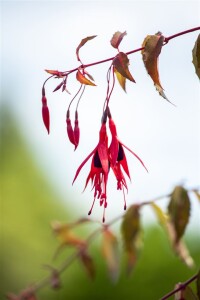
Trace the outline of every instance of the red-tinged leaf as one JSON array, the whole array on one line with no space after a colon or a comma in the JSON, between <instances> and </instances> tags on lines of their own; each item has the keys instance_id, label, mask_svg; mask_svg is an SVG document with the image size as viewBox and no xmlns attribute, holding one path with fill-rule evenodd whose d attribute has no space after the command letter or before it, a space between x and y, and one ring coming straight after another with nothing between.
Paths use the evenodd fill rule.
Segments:
<instances>
[{"instance_id":1,"label":"red-tinged leaf","mask_svg":"<svg viewBox=\"0 0 200 300\"><path fill-rule=\"evenodd\" d=\"M192 61L194 65L196 73L200 80L200 34L199 34L196 41L193 49L192 52L193 57L193 61Z\"/></svg>"},{"instance_id":2,"label":"red-tinged leaf","mask_svg":"<svg viewBox=\"0 0 200 300\"><path fill-rule=\"evenodd\" d=\"M64 82L62 82L52 91L54 92L58 91L64 84Z\"/></svg>"},{"instance_id":3,"label":"red-tinged leaf","mask_svg":"<svg viewBox=\"0 0 200 300\"><path fill-rule=\"evenodd\" d=\"M170 201L168 207L168 211L170 219L171 222L174 227L176 236L175 238L175 242L178 242L183 235L185 231L187 225L189 221L190 211L190 200L187 191L181 186L177 186L172 193Z\"/></svg>"},{"instance_id":4,"label":"red-tinged leaf","mask_svg":"<svg viewBox=\"0 0 200 300\"><path fill-rule=\"evenodd\" d=\"M135 82L135 81L130 72L128 68L129 64L129 60L127 55L125 53L121 52L119 52L119 53L113 60L113 65L116 70L124 77L128 79L133 82Z\"/></svg>"},{"instance_id":5,"label":"red-tinged leaf","mask_svg":"<svg viewBox=\"0 0 200 300\"><path fill-rule=\"evenodd\" d=\"M50 282L51 286L53 289L57 289L61 287L60 275L59 271L52 267L48 265L44 265L45 268L50 271Z\"/></svg>"},{"instance_id":6,"label":"red-tinged leaf","mask_svg":"<svg viewBox=\"0 0 200 300\"><path fill-rule=\"evenodd\" d=\"M200 270L198 273L196 284L197 288L197 292L198 298L200 300Z\"/></svg>"},{"instance_id":7,"label":"red-tinged leaf","mask_svg":"<svg viewBox=\"0 0 200 300\"><path fill-rule=\"evenodd\" d=\"M114 68L114 72L120 85L125 92L126 92L126 78L123 76Z\"/></svg>"},{"instance_id":8,"label":"red-tinged leaf","mask_svg":"<svg viewBox=\"0 0 200 300\"><path fill-rule=\"evenodd\" d=\"M182 289L175 293L175 300L198 300L192 289L188 285L184 287L183 288L181 283L177 284L176 283L175 289L177 288L181 288L182 286Z\"/></svg>"},{"instance_id":9,"label":"red-tinged leaf","mask_svg":"<svg viewBox=\"0 0 200 300\"><path fill-rule=\"evenodd\" d=\"M105 229L103 232L102 237L102 252L107 264L109 276L113 282L116 282L118 278L119 274L119 255L118 242L116 237L109 229Z\"/></svg>"},{"instance_id":10,"label":"red-tinged leaf","mask_svg":"<svg viewBox=\"0 0 200 300\"><path fill-rule=\"evenodd\" d=\"M127 269L129 275L136 262L138 254L138 251L141 245L139 244L139 240L141 231L140 218L139 209L140 211L140 206L138 205L132 205L127 211L124 216L123 219L121 226L121 230L122 234L124 248L127 255L128 262Z\"/></svg>"},{"instance_id":11,"label":"red-tinged leaf","mask_svg":"<svg viewBox=\"0 0 200 300\"><path fill-rule=\"evenodd\" d=\"M89 36L83 39L82 39L80 43L76 49L76 54L78 62L79 61L81 61L79 55L79 51L81 47L85 45L85 43L89 41L90 40L94 39L97 35L93 35L95 36Z\"/></svg>"},{"instance_id":12,"label":"red-tinged leaf","mask_svg":"<svg viewBox=\"0 0 200 300\"><path fill-rule=\"evenodd\" d=\"M113 47L117 49L118 49L119 45L126 34L127 34L126 31L122 33L118 31L116 32L115 32L110 42Z\"/></svg>"},{"instance_id":13,"label":"red-tinged leaf","mask_svg":"<svg viewBox=\"0 0 200 300\"><path fill-rule=\"evenodd\" d=\"M90 74L85 70L84 69L84 74L86 74L90 80L94 81L94 79L92 75Z\"/></svg>"},{"instance_id":14,"label":"red-tinged leaf","mask_svg":"<svg viewBox=\"0 0 200 300\"><path fill-rule=\"evenodd\" d=\"M63 73L57 70L45 70L46 72L52 75L59 76L57 77L62 77L66 75L63 75Z\"/></svg>"},{"instance_id":15,"label":"red-tinged leaf","mask_svg":"<svg viewBox=\"0 0 200 300\"><path fill-rule=\"evenodd\" d=\"M93 82L88 79L78 70L76 74L76 79L82 84L93 86L96 86Z\"/></svg>"},{"instance_id":16,"label":"red-tinged leaf","mask_svg":"<svg viewBox=\"0 0 200 300\"><path fill-rule=\"evenodd\" d=\"M50 118L48 106L45 104L43 104L42 109L42 114L43 122L47 130L48 134L50 133Z\"/></svg>"},{"instance_id":17,"label":"red-tinged leaf","mask_svg":"<svg viewBox=\"0 0 200 300\"><path fill-rule=\"evenodd\" d=\"M169 102L171 103L167 98L165 94L164 95L164 90L160 82L158 67L158 58L161 52L164 40L165 39L163 35L159 32L157 34L153 35L148 35L144 40L142 46L145 48L141 51L144 64L148 73L152 79L157 90L161 96Z\"/></svg>"},{"instance_id":18,"label":"red-tinged leaf","mask_svg":"<svg viewBox=\"0 0 200 300\"><path fill-rule=\"evenodd\" d=\"M88 253L86 250L84 250L80 252L80 259L83 265L84 266L87 273L92 280L95 276L95 268L94 263L92 258Z\"/></svg>"}]
</instances>

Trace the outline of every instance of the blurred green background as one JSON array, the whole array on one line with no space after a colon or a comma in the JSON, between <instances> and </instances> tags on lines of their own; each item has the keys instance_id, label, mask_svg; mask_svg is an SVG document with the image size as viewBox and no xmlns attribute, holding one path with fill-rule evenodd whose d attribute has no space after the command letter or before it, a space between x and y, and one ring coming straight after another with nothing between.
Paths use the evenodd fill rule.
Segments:
<instances>
[{"instance_id":1,"label":"blurred green background","mask_svg":"<svg viewBox=\"0 0 200 300\"><path fill-rule=\"evenodd\" d=\"M30 154L27 146L19 132L17 124L11 112L4 107L1 111L1 153L0 157L1 173L1 219L0 276L0 299L4 299L7 292L17 293L22 289L46 276L47 272L41 265L46 264L58 265L67 258L68 252L63 251L56 262L52 262L52 258L59 243L52 233L50 226L51 220L59 220L63 222L73 221L73 215L64 207L53 189L43 175L42 171ZM126 277L123 255L121 259L121 272L119 280L116 284L112 284L108 277L105 263L100 250L100 238L91 246L90 251L94 259L96 270L96 276L94 280L89 279L82 266L77 260L62 276L62 288L55 292L49 288L41 289L39 299L47 300L60 299L119 299L156 300L173 288L176 283L185 280L198 271L200 254L200 241L196 234L186 236L186 241L192 256L196 263L196 269L189 270L172 252L167 239L162 229L156 225L144 225L144 247L136 265L130 277ZM86 232L92 229L90 225Z\"/></svg>"}]
</instances>

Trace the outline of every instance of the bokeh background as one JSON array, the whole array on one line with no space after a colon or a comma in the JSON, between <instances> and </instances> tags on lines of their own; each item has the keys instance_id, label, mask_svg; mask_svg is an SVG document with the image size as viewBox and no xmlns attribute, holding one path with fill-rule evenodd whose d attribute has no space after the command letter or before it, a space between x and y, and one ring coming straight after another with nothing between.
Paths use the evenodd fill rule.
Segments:
<instances>
[{"instance_id":1,"label":"bokeh background","mask_svg":"<svg viewBox=\"0 0 200 300\"><path fill-rule=\"evenodd\" d=\"M41 265L50 263L58 243L52 234L50 224L54 220L67 222L86 216L91 204L93 195L89 189L82 193L90 162L82 171L75 185L71 185L77 166L97 144L102 108L106 93L106 73L110 63L91 67L88 71L94 76L97 87L87 87L79 109L81 135L80 145L75 153L66 136L65 116L68 104L72 96L59 92L51 93L58 83L56 79L47 85L47 95L51 117L51 132L48 136L43 125L41 115L41 86L47 75L43 69L68 70L77 66L75 50L82 38L92 35L98 35L95 39L87 43L80 51L83 62L88 63L114 56L117 52L110 45L110 39L115 31L127 31L127 35L121 44L120 50L125 52L140 47L145 36L160 31L167 36L199 25L200 13L200 1L1 1L1 160L1 199L0 298L4 299L7 291L17 292L46 275L47 271ZM192 49L198 34L194 32L173 40L163 48L159 62L161 82L168 97L177 107L172 106L158 95L144 68L140 52L130 56L130 71L138 84L127 82L127 94L116 84L111 101L112 114L121 140L141 157L149 169L149 175L145 172L137 161L127 153L132 180L127 197L128 205L142 201L153 200L156 196L168 194L178 184L183 184L187 188L198 187L200 182L200 123L199 82L192 63ZM137 299L157 299L172 288L175 282L185 280L198 269L200 257L200 208L197 199L192 196L192 206L190 222L186 234L186 240L192 255L196 262L196 269L190 270L179 261L172 252L162 229L158 227L154 214L146 207L142 214L142 223L144 227L144 249L131 276L126 278L122 263L122 272L118 283L114 285L110 283L106 273L106 268L100 253L100 241L94 244L92 250L96 262L97 276L93 283L89 280L77 261L63 276L63 287L58 293L45 288L41 293L41 299L103 299L131 297ZM117 191L115 181L111 178L108 191L109 203L107 210L107 221L120 214L123 208L123 195ZM73 74L68 82L68 88L72 95L77 91L78 85ZM101 219L102 212L97 203L93 213L93 218ZM67 254L63 253L56 263L58 265L65 259ZM164 208L167 201L161 201L160 205ZM92 229L85 227L85 233Z\"/></svg>"}]
</instances>

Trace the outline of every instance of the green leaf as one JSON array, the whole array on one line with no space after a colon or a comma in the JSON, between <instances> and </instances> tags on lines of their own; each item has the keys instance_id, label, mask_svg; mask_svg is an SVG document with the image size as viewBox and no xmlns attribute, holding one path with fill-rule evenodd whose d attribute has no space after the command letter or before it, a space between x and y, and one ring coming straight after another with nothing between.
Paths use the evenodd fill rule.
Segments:
<instances>
[{"instance_id":1,"label":"green leaf","mask_svg":"<svg viewBox=\"0 0 200 300\"><path fill-rule=\"evenodd\" d=\"M172 193L169 205L168 206L168 211L170 219L175 231L175 242L177 243L183 235L185 231L187 225L189 221L190 211L190 200L187 191L181 186L177 186Z\"/></svg>"},{"instance_id":2,"label":"green leaf","mask_svg":"<svg viewBox=\"0 0 200 300\"><path fill-rule=\"evenodd\" d=\"M138 240L140 236L141 231L140 218L139 209L140 211L140 206L138 205L132 205L127 211L124 216L123 219L121 226L121 230L122 234L124 248L127 255L128 260L127 271L129 275L132 270L134 266L137 259L138 250L139 247Z\"/></svg>"},{"instance_id":3,"label":"green leaf","mask_svg":"<svg viewBox=\"0 0 200 300\"><path fill-rule=\"evenodd\" d=\"M102 245L102 252L107 264L109 275L112 281L115 282L117 281L119 274L119 255L118 242L116 237L110 230L106 229L103 231L102 238L103 236Z\"/></svg>"},{"instance_id":4,"label":"green leaf","mask_svg":"<svg viewBox=\"0 0 200 300\"><path fill-rule=\"evenodd\" d=\"M200 272L199 270L196 283L197 287L197 291L198 299L200 300Z\"/></svg>"},{"instance_id":5,"label":"green leaf","mask_svg":"<svg viewBox=\"0 0 200 300\"><path fill-rule=\"evenodd\" d=\"M196 41L193 49L192 52L193 57L193 61L192 61L194 65L196 73L200 80L200 34L199 34Z\"/></svg>"},{"instance_id":6,"label":"green leaf","mask_svg":"<svg viewBox=\"0 0 200 300\"><path fill-rule=\"evenodd\" d=\"M123 52L119 52L119 54L117 54L113 60L113 65L116 70L124 77L128 79L133 82L135 82L135 81L130 72L128 68L129 62L128 56L124 53Z\"/></svg>"},{"instance_id":7,"label":"green leaf","mask_svg":"<svg viewBox=\"0 0 200 300\"><path fill-rule=\"evenodd\" d=\"M117 49L118 49L119 45L121 42L124 36L127 34L126 31L122 33L118 31L116 32L115 32L110 42L113 47Z\"/></svg>"},{"instance_id":8,"label":"green leaf","mask_svg":"<svg viewBox=\"0 0 200 300\"><path fill-rule=\"evenodd\" d=\"M92 35L94 36L89 36L83 39L82 39L80 43L76 49L76 52L77 60L81 62L79 55L79 51L82 46L86 44L85 43L89 41L90 40L94 39L97 35Z\"/></svg>"}]
</instances>

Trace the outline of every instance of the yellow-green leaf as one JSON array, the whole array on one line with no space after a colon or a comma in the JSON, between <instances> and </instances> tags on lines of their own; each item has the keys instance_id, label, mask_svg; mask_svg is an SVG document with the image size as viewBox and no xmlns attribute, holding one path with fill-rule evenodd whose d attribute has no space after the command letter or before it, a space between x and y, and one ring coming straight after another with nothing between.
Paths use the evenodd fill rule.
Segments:
<instances>
[{"instance_id":1,"label":"yellow-green leaf","mask_svg":"<svg viewBox=\"0 0 200 300\"><path fill-rule=\"evenodd\" d=\"M196 41L193 49L192 52L193 57L193 61L192 61L194 65L196 73L200 80L200 34L199 34Z\"/></svg>"},{"instance_id":2,"label":"yellow-green leaf","mask_svg":"<svg viewBox=\"0 0 200 300\"><path fill-rule=\"evenodd\" d=\"M198 298L200 300L200 270L198 273L196 284L197 288L197 292Z\"/></svg>"},{"instance_id":3,"label":"yellow-green leaf","mask_svg":"<svg viewBox=\"0 0 200 300\"><path fill-rule=\"evenodd\" d=\"M76 74L76 78L80 83L85 85L96 86L93 82L86 78L80 71L79 69Z\"/></svg>"},{"instance_id":4,"label":"yellow-green leaf","mask_svg":"<svg viewBox=\"0 0 200 300\"><path fill-rule=\"evenodd\" d=\"M89 41L90 40L94 39L97 35L92 35L94 36L89 36L83 39L82 39L80 43L76 49L76 54L78 62L79 61L81 61L79 55L79 51L82 46L86 44L85 43Z\"/></svg>"},{"instance_id":5,"label":"yellow-green leaf","mask_svg":"<svg viewBox=\"0 0 200 300\"><path fill-rule=\"evenodd\" d=\"M140 213L139 215L140 206L138 205L132 205L127 211L124 216L123 219L121 226L121 230L122 234L124 248L127 255L128 261L127 269L128 273L130 273L135 264L136 260L137 260L138 244L138 240L140 236L141 231L140 220Z\"/></svg>"},{"instance_id":6,"label":"yellow-green leaf","mask_svg":"<svg viewBox=\"0 0 200 300\"><path fill-rule=\"evenodd\" d=\"M161 208L156 204L153 202L151 203L150 204L154 211L157 217L160 224L166 229L168 218L167 214L163 212Z\"/></svg>"},{"instance_id":7,"label":"yellow-green leaf","mask_svg":"<svg viewBox=\"0 0 200 300\"><path fill-rule=\"evenodd\" d=\"M109 275L112 281L115 282L117 281L119 274L119 256L118 241L116 237L109 229L105 229L103 232L102 237L102 252L106 262L108 269Z\"/></svg>"},{"instance_id":8,"label":"yellow-green leaf","mask_svg":"<svg viewBox=\"0 0 200 300\"><path fill-rule=\"evenodd\" d=\"M190 200L187 191L181 186L176 186L174 190L171 195L171 198L168 207L168 211L170 219L171 222L175 230L175 234L176 234L175 238L175 242L178 242L183 235L185 231L187 225L189 221L190 211Z\"/></svg>"},{"instance_id":9,"label":"yellow-green leaf","mask_svg":"<svg viewBox=\"0 0 200 300\"><path fill-rule=\"evenodd\" d=\"M119 52L113 60L113 65L116 70L124 77L128 79L133 82L135 82L135 81L130 72L128 67L129 65L129 61L128 57L125 53L121 52Z\"/></svg>"},{"instance_id":10,"label":"yellow-green leaf","mask_svg":"<svg viewBox=\"0 0 200 300\"><path fill-rule=\"evenodd\" d=\"M92 258L88 253L86 250L84 250L80 252L80 259L82 263L85 268L86 271L89 276L89 277L93 279L95 276L95 268L94 263Z\"/></svg>"},{"instance_id":11,"label":"yellow-green leaf","mask_svg":"<svg viewBox=\"0 0 200 300\"><path fill-rule=\"evenodd\" d=\"M123 90L126 92L126 78L123 76L114 68L114 71L118 81Z\"/></svg>"},{"instance_id":12,"label":"yellow-green leaf","mask_svg":"<svg viewBox=\"0 0 200 300\"><path fill-rule=\"evenodd\" d=\"M121 42L124 36L127 34L126 31L122 33L118 31L116 32L115 32L110 42L113 47L117 49L118 49L119 45Z\"/></svg>"},{"instance_id":13,"label":"yellow-green leaf","mask_svg":"<svg viewBox=\"0 0 200 300\"><path fill-rule=\"evenodd\" d=\"M148 35L144 40L142 46L145 48L141 51L144 64L148 73L152 79L157 90L161 96L165 99L170 102L167 98L164 92L164 90L160 82L158 67L158 59L159 55L160 55L164 40L164 36L159 32L157 34L153 35Z\"/></svg>"}]
</instances>

